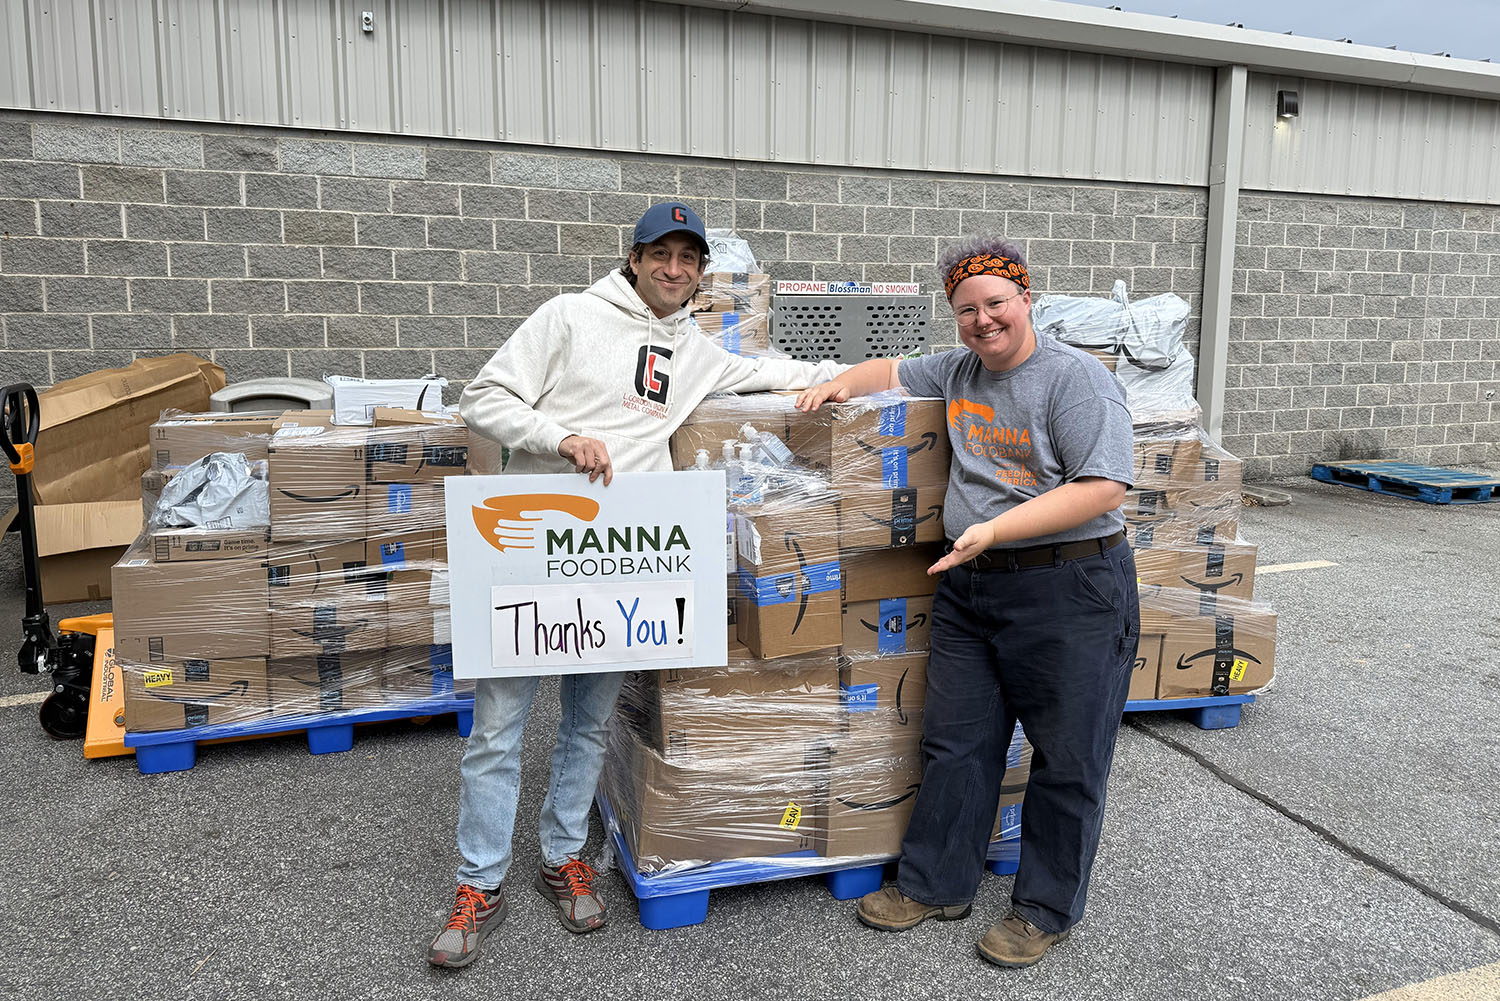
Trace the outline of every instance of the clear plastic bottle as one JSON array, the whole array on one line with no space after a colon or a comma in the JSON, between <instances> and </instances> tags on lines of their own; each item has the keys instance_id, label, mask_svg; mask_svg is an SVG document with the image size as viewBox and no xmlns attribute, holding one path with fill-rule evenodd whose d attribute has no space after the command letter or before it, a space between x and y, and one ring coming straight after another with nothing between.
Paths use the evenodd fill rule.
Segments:
<instances>
[{"instance_id":1,"label":"clear plastic bottle","mask_svg":"<svg viewBox=\"0 0 1500 1001\"><path fill-rule=\"evenodd\" d=\"M761 454L762 461L775 466L786 466L792 463L793 459L792 453L785 443L775 435L757 430L752 424L746 423L739 430L742 439L755 445Z\"/></svg>"}]
</instances>

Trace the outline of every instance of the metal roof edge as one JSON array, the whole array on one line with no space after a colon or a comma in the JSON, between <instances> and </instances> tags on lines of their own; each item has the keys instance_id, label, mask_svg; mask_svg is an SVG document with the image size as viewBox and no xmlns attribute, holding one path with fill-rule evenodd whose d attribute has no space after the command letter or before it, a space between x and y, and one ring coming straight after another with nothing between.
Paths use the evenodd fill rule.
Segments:
<instances>
[{"instance_id":1,"label":"metal roof edge","mask_svg":"<svg viewBox=\"0 0 1500 1001\"><path fill-rule=\"evenodd\" d=\"M1500 101L1500 65L1264 31L1046 0L728 0L674 0L682 5L954 36L1201 65L1243 65L1256 72L1340 80L1354 83L1437 92Z\"/></svg>"}]
</instances>

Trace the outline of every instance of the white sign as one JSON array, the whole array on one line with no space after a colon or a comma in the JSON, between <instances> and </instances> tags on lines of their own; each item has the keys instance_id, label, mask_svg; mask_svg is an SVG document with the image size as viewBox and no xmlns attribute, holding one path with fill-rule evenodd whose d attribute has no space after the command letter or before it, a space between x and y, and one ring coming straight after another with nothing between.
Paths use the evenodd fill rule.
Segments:
<instances>
[{"instance_id":1,"label":"white sign","mask_svg":"<svg viewBox=\"0 0 1500 1001\"><path fill-rule=\"evenodd\" d=\"M776 295L823 295L846 294L900 295L921 295L920 283L799 281L776 281L775 290Z\"/></svg>"},{"instance_id":2,"label":"white sign","mask_svg":"<svg viewBox=\"0 0 1500 1001\"><path fill-rule=\"evenodd\" d=\"M609 487L576 474L450 477L445 480L454 676L460 679L724 665L727 661L725 522L725 478L722 470L617 474Z\"/></svg>"}]
</instances>

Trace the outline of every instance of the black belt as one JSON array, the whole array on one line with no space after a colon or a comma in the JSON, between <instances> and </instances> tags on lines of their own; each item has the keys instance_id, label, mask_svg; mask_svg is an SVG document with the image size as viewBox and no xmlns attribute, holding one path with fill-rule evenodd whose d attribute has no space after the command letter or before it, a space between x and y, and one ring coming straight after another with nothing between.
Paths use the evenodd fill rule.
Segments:
<instances>
[{"instance_id":1,"label":"black belt","mask_svg":"<svg viewBox=\"0 0 1500 1001\"><path fill-rule=\"evenodd\" d=\"M1103 554L1124 540L1125 532L1117 531L1109 536L1066 543L1044 545L1014 549L994 549L986 550L966 565L975 572L1003 572L1052 566L1064 561ZM952 552L952 545L950 541L945 546L945 551Z\"/></svg>"}]
</instances>

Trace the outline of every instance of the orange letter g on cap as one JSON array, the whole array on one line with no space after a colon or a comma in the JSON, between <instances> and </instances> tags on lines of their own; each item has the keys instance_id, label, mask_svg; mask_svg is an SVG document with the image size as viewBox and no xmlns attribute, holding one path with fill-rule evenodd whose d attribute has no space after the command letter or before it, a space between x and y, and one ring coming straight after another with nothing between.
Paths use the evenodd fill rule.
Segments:
<instances>
[{"instance_id":1,"label":"orange letter g on cap","mask_svg":"<svg viewBox=\"0 0 1500 1001\"><path fill-rule=\"evenodd\" d=\"M518 494L487 498L481 506L471 506L474 522L481 536L494 548L503 554L512 549L535 549L537 524L545 512L560 512L585 522L594 520L601 508L596 500L569 494Z\"/></svg>"}]
</instances>

